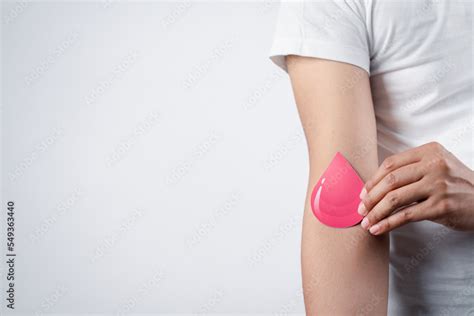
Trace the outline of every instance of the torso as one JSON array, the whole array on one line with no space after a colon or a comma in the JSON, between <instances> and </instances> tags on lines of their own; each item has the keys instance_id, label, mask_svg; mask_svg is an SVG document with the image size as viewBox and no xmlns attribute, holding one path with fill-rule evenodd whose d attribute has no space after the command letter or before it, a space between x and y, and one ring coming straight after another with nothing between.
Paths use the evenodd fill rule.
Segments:
<instances>
[{"instance_id":1,"label":"torso","mask_svg":"<svg viewBox=\"0 0 474 316\"><path fill-rule=\"evenodd\" d=\"M473 129L474 131L472 48L473 43L472 22L472 3L468 1L439 1L367 1L367 21L372 52L371 67L371 84L377 124L380 160L392 154L433 141L438 141L468 166L474 169ZM411 223L391 234L391 256L389 314L395 315L416 314L457 315L474 313L474 233L456 232L430 222Z\"/></svg>"}]
</instances>

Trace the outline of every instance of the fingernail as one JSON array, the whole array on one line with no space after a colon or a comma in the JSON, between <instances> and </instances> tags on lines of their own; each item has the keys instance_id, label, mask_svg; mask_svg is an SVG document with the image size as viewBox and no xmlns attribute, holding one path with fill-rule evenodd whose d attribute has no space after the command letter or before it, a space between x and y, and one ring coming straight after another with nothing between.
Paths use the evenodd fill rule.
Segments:
<instances>
[{"instance_id":1,"label":"fingernail","mask_svg":"<svg viewBox=\"0 0 474 316\"><path fill-rule=\"evenodd\" d=\"M371 234L377 235L379 233L380 227L378 224L376 224L372 226L369 230Z\"/></svg>"},{"instance_id":2,"label":"fingernail","mask_svg":"<svg viewBox=\"0 0 474 316\"><path fill-rule=\"evenodd\" d=\"M367 229L369 225L369 221L368 221L367 217L366 217L362 220L361 225L363 229Z\"/></svg>"},{"instance_id":3,"label":"fingernail","mask_svg":"<svg viewBox=\"0 0 474 316\"><path fill-rule=\"evenodd\" d=\"M367 194L367 191L365 187L364 186L360 193L360 196L359 196L361 200L364 199Z\"/></svg>"},{"instance_id":4,"label":"fingernail","mask_svg":"<svg viewBox=\"0 0 474 316\"><path fill-rule=\"evenodd\" d=\"M365 216L367 212L367 210L364 204L365 203L360 202L359 207L358 205L358 209L357 211L360 215Z\"/></svg>"}]
</instances>

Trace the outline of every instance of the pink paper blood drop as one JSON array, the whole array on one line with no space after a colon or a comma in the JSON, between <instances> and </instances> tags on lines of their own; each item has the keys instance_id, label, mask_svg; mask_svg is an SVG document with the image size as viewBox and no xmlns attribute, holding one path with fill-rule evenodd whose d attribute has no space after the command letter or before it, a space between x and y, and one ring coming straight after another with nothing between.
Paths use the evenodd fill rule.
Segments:
<instances>
[{"instance_id":1,"label":"pink paper blood drop","mask_svg":"<svg viewBox=\"0 0 474 316\"><path fill-rule=\"evenodd\" d=\"M311 205L313 213L322 223L328 226L339 228L350 227L360 222L364 218L357 213L357 209L360 202L359 195L364 185L364 183L350 164L341 153L337 152L330 164L314 187L311 198Z\"/></svg>"}]
</instances>

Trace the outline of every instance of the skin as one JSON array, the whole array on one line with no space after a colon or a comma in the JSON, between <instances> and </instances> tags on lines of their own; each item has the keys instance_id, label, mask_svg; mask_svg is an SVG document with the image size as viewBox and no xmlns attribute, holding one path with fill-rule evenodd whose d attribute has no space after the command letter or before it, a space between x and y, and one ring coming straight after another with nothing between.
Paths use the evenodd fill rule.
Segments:
<instances>
[{"instance_id":1,"label":"skin","mask_svg":"<svg viewBox=\"0 0 474 316\"><path fill-rule=\"evenodd\" d=\"M361 193L361 201L358 212L365 217L361 224L362 228L368 230L374 235L380 235L411 222L426 220L433 221L457 230L474 231L474 172L448 151L440 143L432 142L389 157L385 160L367 183Z\"/></svg>"},{"instance_id":2,"label":"skin","mask_svg":"<svg viewBox=\"0 0 474 316\"><path fill-rule=\"evenodd\" d=\"M303 290L307 315L387 315L388 279L388 235L374 236L369 234L358 225L343 229L335 229L321 224L312 213L310 205L310 198L313 187L338 150L345 156L364 181L376 172L378 164L375 119L368 76L365 71L353 65L315 58L296 56L287 56L287 63L296 102L308 145L309 161L309 177L303 221L302 246L301 260L302 264Z\"/></svg>"}]
</instances>

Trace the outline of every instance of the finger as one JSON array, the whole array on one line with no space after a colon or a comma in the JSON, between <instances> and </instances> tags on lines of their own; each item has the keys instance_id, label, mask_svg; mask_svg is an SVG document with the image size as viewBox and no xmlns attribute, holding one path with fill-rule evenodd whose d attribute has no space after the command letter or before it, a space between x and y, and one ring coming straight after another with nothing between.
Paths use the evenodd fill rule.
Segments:
<instances>
[{"instance_id":1,"label":"finger","mask_svg":"<svg viewBox=\"0 0 474 316\"><path fill-rule=\"evenodd\" d=\"M403 186L419 181L419 180L424 177L418 162L413 164L410 164L397 169L389 173L380 181L365 195L360 204L358 210L359 214L364 216L390 192L395 190Z\"/></svg>"},{"instance_id":2,"label":"finger","mask_svg":"<svg viewBox=\"0 0 474 316\"><path fill-rule=\"evenodd\" d=\"M390 172L396 169L409 164L421 161L424 146L412 148L401 153L390 156L385 159L372 177L372 178L367 181L361 193L361 198L374 186L383 178Z\"/></svg>"},{"instance_id":3,"label":"finger","mask_svg":"<svg viewBox=\"0 0 474 316\"><path fill-rule=\"evenodd\" d=\"M429 209L428 203L425 201L405 208L384 219L370 228L370 233L374 235L379 235L393 230L406 224L410 222L420 221L429 218L425 215L428 213Z\"/></svg>"},{"instance_id":4,"label":"finger","mask_svg":"<svg viewBox=\"0 0 474 316\"><path fill-rule=\"evenodd\" d=\"M423 180L402 187L390 192L378 203L375 206L364 219L361 224L363 228L367 229L389 216L394 212L401 207L407 206L414 203L425 199L429 197L429 191Z\"/></svg>"}]
</instances>

